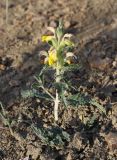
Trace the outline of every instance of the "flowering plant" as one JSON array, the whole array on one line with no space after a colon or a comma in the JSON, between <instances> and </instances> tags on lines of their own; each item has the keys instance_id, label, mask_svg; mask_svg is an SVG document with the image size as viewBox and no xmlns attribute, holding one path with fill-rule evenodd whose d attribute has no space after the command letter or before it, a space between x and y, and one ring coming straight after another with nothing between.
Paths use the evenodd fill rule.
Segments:
<instances>
[{"instance_id":1,"label":"flowering plant","mask_svg":"<svg viewBox=\"0 0 117 160\"><path fill-rule=\"evenodd\" d=\"M48 51L41 51L40 54L40 58L43 57L44 59L44 66L39 75L40 76L35 77L37 83L34 85L32 90L30 90L22 92L22 96L25 98L30 97L36 97L45 99L54 102L54 117L55 121L58 121L58 111L60 103L66 107L69 106L73 106L77 107L80 105L84 106L88 104L98 107L101 112L106 113L105 109L98 103L93 99L90 98L84 94L78 92L78 88L75 88L69 81L66 77L66 73L75 69L79 70L80 65L72 63L73 59L77 58L73 52L74 46L75 46L73 42L71 40L72 35L70 34L64 34L63 26L61 22L59 22L59 26L55 29L51 27L47 28L54 34L52 35L46 35L42 36L42 42L48 43L50 47ZM54 77L53 75L54 82L53 82L46 87L45 86L44 80L46 79L44 76L44 71L49 69L54 70ZM54 92L50 92L50 90L49 85ZM41 89L41 91L38 90Z\"/></svg>"},{"instance_id":2,"label":"flowering plant","mask_svg":"<svg viewBox=\"0 0 117 160\"><path fill-rule=\"evenodd\" d=\"M61 80L61 73L63 72L64 68L64 66L69 65L71 63L70 59L71 57L75 57L75 56L72 51L71 53L70 51L74 46L74 44L70 39L72 35L70 34L64 34L63 27L62 23L60 22L58 27L56 28L58 29L51 28L53 27L48 27L48 29L54 34L51 36L45 36L47 35L42 36L42 40L43 42L47 42L50 46L49 52L43 51L39 54L42 56L42 55L45 56L44 63L53 68L54 70L55 68L55 80L56 84L60 82ZM59 120L58 119L58 106L60 101L59 100L59 96L58 89L56 89L56 95L54 101L54 113L55 121Z\"/></svg>"}]
</instances>

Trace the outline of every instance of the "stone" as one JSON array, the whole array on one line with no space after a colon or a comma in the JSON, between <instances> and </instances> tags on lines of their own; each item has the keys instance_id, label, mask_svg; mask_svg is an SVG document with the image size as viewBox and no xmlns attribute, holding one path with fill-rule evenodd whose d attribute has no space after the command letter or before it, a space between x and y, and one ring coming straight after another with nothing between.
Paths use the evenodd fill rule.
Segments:
<instances>
[{"instance_id":1,"label":"stone","mask_svg":"<svg viewBox=\"0 0 117 160\"><path fill-rule=\"evenodd\" d=\"M64 27L67 28L69 28L71 24L70 21L65 21Z\"/></svg>"}]
</instances>

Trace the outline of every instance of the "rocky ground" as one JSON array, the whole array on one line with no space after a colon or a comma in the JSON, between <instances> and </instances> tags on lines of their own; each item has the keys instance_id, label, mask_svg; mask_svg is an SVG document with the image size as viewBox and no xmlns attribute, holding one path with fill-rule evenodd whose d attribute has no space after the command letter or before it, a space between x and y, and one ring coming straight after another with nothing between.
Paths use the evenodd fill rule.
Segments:
<instances>
[{"instance_id":1,"label":"rocky ground","mask_svg":"<svg viewBox=\"0 0 117 160\"><path fill-rule=\"evenodd\" d=\"M6 9L6 0L4 0L0 2L0 59L0 100L4 106L7 117L14 122L13 126L14 136L10 134L8 127L4 125L2 120L0 120L0 160L26 160L30 159L35 160L111 160L117 160L117 0L71 0L16 0L18 1L9 0L8 11ZM38 74L42 65L39 59L39 52L47 47L41 43L41 36L47 33L47 27L49 26L56 27L60 18L62 18L65 26L65 31L73 34L76 46L75 49L75 53L78 57L78 62L82 63L83 68L72 74L72 78L79 90L91 95L91 97L96 98L99 103L106 109L107 114L105 115L101 114L97 109L92 106L84 106L80 108L70 108L64 109L61 105L58 125L54 125L53 112L53 108L49 105L44 105L44 102L37 99L28 99L24 100L21 96L21 89L29 88L34 81L34 75ZM53 146L42 142L42 139L31 129L31 123L38 124L38 128L50 129L63 129L69 136L69 141L63 139L63 145L57 145L56 142ZM96 118L92 124L88 125L95 114Z\"/></svg>"}]
</instances>

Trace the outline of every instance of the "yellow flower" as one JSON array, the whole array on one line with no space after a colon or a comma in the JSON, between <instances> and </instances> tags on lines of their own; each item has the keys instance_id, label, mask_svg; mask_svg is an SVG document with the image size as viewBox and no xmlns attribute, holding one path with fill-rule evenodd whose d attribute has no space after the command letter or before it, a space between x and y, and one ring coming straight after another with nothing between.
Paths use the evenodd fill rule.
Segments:
<instances>
[{"instance_id":1,"label":"yellow flower","mask_svg":"<svg viewBox=\"0 0 117 160\"><path fill-rule=\"evenodd\" d=\"M57 59L56 51L54 50L52 50L50 49L48 57L45 58L44 63L50 65L48 66L52 66L56 65Z\"/></svg>"},{"instance_id":2,"label":"yellow flower","mask_svg":"<svg viewBox=\"0 0 117 160\"><path fill-rule=\"evenodd\" d=\"M53 36L48 36L44 35L43 37L42 35L42 42L47 42L52 40Z\"/></svg>"},{"instance_id":3,"label":"yellow flower","mask_svg":"<svg viewBox=\"0 0 117 160\"><path fill-rule=\"evenodd\" d=\"M57 57L56 52L51 51L49 54L48 60L48 64L51 66L55 64L56 64L57 60Z\"/></svg>"}]
</instances>

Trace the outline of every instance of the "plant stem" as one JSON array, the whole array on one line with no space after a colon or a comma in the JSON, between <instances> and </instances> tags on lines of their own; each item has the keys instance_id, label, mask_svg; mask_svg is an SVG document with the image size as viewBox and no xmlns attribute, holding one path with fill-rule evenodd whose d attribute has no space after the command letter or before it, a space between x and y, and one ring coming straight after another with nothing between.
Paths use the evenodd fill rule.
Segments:
<instances>
[{"instance_id":1,"label":"plant stem","mask_svg":"<svg viewBox=\"0 0 117 160\"><path fill-rule=\"evenodd\" d=\"M58 113L59 99L58 90L56 88L56 97L54 103L55 101L54 109L54 113L55 121L58 121ZM60 71L58 67L56 69L56 83L59 83L60 81Z\"/></svg>"},{"instance_id":2,"label":"plant stem","mask_svg":"<svg viewBox=\"0 0 117 160\"><path fill-rule=\"evenodd\" d=\"M42 85L42 88L45 92L46 93L54 100L54 97L50 94L52 93L49 93L47 89L45 89Z\"/></svg>"},{"instance_id":3,"label":"plant stem","mask_svg":"<svg viewBox=\"0 0 117 160\"><path fill-rule=\"evenodd\" d=\"M45 92L46 93L54 100L54 98L50 92L48 92L48 90L44 88L43 84L43 82L41 86L40 86ZM37 81L38 82L40 83L39 79L35 76L34 77Z\"/></svg>"},{"instance_id":4,"label":"plant stem","mask_svg":"<svg viewBox=\"0 0 117 160\"><path fill-rule=\"evenodd\" d=\"M54 108L54 113L55 121L58 121L58 110L59 100L58 95L58 91L56 89L56 95Z\"/></svg>"}]
</instances>

